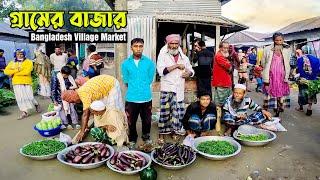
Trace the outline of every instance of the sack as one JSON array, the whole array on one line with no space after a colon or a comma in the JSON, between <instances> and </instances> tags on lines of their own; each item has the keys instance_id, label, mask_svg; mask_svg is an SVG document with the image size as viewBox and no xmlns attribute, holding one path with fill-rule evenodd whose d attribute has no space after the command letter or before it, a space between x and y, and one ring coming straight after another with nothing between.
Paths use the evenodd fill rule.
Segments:
<instances>
[{"instance_id":1,"label":"sack","mask_svg":"<svg viewBox=\"0 0 320 180\"><path fill-rule=\"evenodd\" d=\"M268 121L262 124L261 123L261 128L268 130L277 132L278 131L285 131L283 132L287 131L282 125L280 122L280 119L278 118L273 117L271 121Z\"/></svg>"},{"instance_id":2,"label":"sack","mask_svg":"<svg viewBox=\"0 0 320 180\"><path fill-rule=\"evenodd\" d=\"M187 135L183 141L183 144L192 148L194 147L195 140L193 136L192 135L188 135L188 137Z\"/></svg>"}]
</instances>

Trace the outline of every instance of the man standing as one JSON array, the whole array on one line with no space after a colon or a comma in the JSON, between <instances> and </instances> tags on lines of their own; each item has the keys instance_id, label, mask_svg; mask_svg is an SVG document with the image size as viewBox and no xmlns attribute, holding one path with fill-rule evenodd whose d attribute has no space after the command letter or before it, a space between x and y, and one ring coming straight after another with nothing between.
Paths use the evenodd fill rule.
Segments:
<instances>
[{"instance_id":1,"label":"man standing","mask_svg":"<svg viewBox=\"0 0 320 180\"><path fill-rule=\"evenodd\" d=\"M60 46L56 46L55 49L55 53L51 54L50 56L50 60L53 65L53 69L55 73L54 75L56 75L62 68L62 67L66 65L68 56L66 55L68 54L62 53Z\"/></svg>"},{"instance_id":2,"label":"man standing","mask_svg":"<svg viewBox=\"0 0 320 180\"><path fill-rule=\"evenodd\" d=\"M5 69L7 65L6 66L6 61L4 55L4 50L2 49L0 49L0 89L4 87L4 86L8 86L6 87L10 88L10 84L8 76L4 74L4 69Z\"/></svg>"},{"instance_id":3,"label":"man standing","mask_svg":"<svg viewBox=\"0 0 320 180\"><path fill-rule=\"evenodd\" d=\"M219 46L219 50L216 54L214 58L213 73L212 85L215 89L215 91L214 100L216 105L222 107L226 99L231 95L232 81L231 77L232 75L232 66L231 62L227 59L229 56L228 49L229 51L229 43L222 41Z\"/></svg>"},{"instance_id":4,"label":"man standing","mask_svg":"<svg viewBox=\"0 0 320 180\"><path fill-rule=\"evenodd\" d=\"M132 148L136 145L138 134L137 136L136 124L138 116L140 115L142 122L142 138L145 143L151 143L150 136L152 109L152 91L151 87L155 73L155 65L153 61L149 58L143 55L144 40L140 38L136 38L131 41L131 49L133 53L130 57L123 62L121 68L122 77L124 84L128 87L126 95L126 99L125 108L127 116L129 128L129 140Z\"/></svg>"},{"instance_id":5,"label":"man standing","mask_svg":"<svg viewBox=\"0 0 320 180\"><path fill-rule=\"evenodd\" d=\"M159 127L159 136L158 143L160 144L164 143L164 134L173 134L173 139L178 140L179 135L184 135L182 127L182 121L185 111L184 102L184 98L185 78L195 75L193 70L188 57L183 54L181 49L179 46L181 42L180 39L180 35L176 34L171 34L166 37L166 44L160 51L158 58L157 66L157 70L161 78L160 83L160 117L158 125Z\"/></svg>"},{"instance_id":6,"label":"man standing","mask_svg":"<svg viewBox=\"0 0 320 180\"><path fill-rule=\"evenodd\" d=\"M257 62L257 55L256 50L257 49L253 48L250 50L253 51L249 54L248 59L249 57L249 65L250 63L249 68L249 78L251 82L253 79L253 70Z\"/></svg>"},{"instance_id":7,"label":"man standing","mask_svg":"<svg viewBox=\"0 0 320 180\"><path fill-rule=\"evenodd\" d=\"M210 97L212 97L211 85L212 65L213 57L213 53L207 49L204 41L200 41L195 45L199 47L196 48L197 52L197 57L194 62L194 63L198 63L198 69L196 74L197 78L197 90L198 96L204 92L206 92L210 94Z\"/></svg>"}]
</instances>

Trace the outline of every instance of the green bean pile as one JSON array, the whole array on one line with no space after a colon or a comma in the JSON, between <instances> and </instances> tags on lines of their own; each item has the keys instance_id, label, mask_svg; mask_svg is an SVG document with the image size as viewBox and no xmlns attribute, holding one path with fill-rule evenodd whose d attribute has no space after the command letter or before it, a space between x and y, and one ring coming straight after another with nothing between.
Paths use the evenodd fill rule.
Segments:
<instances>
[{"instance_id":1,"label":"green bean pile","mask_svg":"<svg viewBox=\"0 0 320 180\"><path fill-rule=\"evenodd\" d=\"M42 141L34 142L24 147L23 146L22 152L27 155L38 156L40 156L52 154L56 153L62 150L66 147L64 143L54 140L44 140Z\"/></svg>"},{"instance_id":2,"label":"green bean pile","mask_svg":"<svg viewBox=\"0 0 320 180\"><path fill-rule=\"evenodd\" d=\"M212 155L229 155L234 153L237 149L230 143L226 141L204 141L206 142L201 142L197 147L198 150L205 153Z\"/></svg>"},{"instance_id":3,"label":"green bean pile","mask_svg":"<svg viewBox=\"0 0 320 180\"><path fill-rule=\"evenodd\" d=\"M241 135L238 137L240 140L249 141L263 141L268 139L268 136L264 134L258 134L256 135Z\"/></svg>"}]
</instances>

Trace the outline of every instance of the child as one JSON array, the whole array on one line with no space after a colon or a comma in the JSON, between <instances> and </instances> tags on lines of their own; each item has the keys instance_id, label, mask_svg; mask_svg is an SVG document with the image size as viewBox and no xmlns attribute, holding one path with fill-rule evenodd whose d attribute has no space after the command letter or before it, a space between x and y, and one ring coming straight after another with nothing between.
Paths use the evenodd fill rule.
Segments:
<instances>
[{"instance_id":1,"label":"child","mask_svg":"<svg viewBox=\"0 0 320 180\"><path fill-rule=\"evenodd\" d=\"M247 74L248 68L248 64L247 59L246 57L242 57L240 64L239 71L239 83L242 84L246 84L248 77L248 72Z\"/></svg>"},{"instance_id":2,"label":"child","mask_svg":"<svg viewBox=\"0 0 320 180\"><path fill-rule=\"evenodd\" d=\"M72 125L68 122L71 120L76 129L80 129L80 127L78 117L73 103L69 103L61 99L61 93L66 90L70 90L78 88L73 78L70 74L71 74L71 70L69 66L64 66L54 79L53 77L52 86L52 96L55 106L59 106L60 105L62 107L59 112L60 117L63 123L61 129L66 129L64 128L73 129Z\"/></svg>"},{"instance_id":3,"label":"child","mask_svg":"<svg viewBox=\"0 0 320 180\"><path fill-rule=\"evenodd\" d=\"M262 92L262 83L263 85L262 77L262 73L263 67L260 65L255 65L253 72L254 76L256 79L257 83L256 92Z\"/></svg>"}]
</instances>

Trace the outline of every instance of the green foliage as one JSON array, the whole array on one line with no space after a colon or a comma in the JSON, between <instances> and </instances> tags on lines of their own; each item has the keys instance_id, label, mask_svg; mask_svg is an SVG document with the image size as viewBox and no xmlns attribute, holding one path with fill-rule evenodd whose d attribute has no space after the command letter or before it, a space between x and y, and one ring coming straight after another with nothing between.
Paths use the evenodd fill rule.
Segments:
<instances>
[{"instance_id":1,"label":"green foliage","mask_svg":"<svg viewBox=\"0 0 320 180\"><path fill-rule=\"evenodd\" d=\"M8 18L9 13L12 11L17 10L16 6L17 4L16 2L11 0L12 1L8 0L2 0L4 1L0 1L0 22L3 21L4 18Z\"/></svg>"},{"instance_id":2,"label":"green foliage","mask_svg":"<svg viewBox=\"0 0 320 180\"><path fill-rule=\"evenodd\" d=\"M308 95L312 96L312 95L320 93L320 81L319 79L317 80L309 80L307 84L308 84Z\"/></svg>"},{"instance_id":3,"label":"green foliage","mask_svg":"<svg viewBox=\"0 0 320 180\"><path fill-rule=\"evenodd\" d=\"M0 107L7 106L13 103L14 103L15 99L15 96L13 92L9 90L5 89L0 89Z\"/></svg>"}]
</instances>

